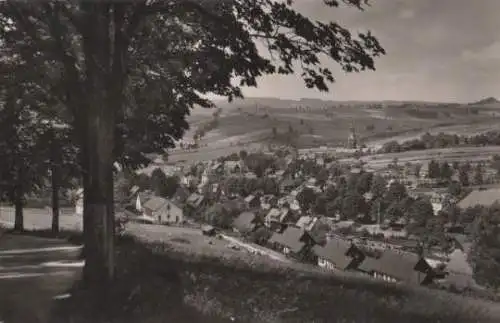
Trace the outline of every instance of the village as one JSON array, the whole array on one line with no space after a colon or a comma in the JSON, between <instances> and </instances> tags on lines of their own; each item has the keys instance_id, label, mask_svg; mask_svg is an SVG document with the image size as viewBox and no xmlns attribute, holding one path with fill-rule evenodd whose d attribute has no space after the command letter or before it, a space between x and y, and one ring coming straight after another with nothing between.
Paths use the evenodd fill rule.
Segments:
<instances>
[{"instance_id":1,"label":"village","mask_svg":"<svg viewBox=\"0 0 500 323\"><path fill-rule=\"evenodd\" d=\"M466 162L449 164L436 161L399 165L397 159L384 168L375 168L364 162L344 163L330 153L300 153L285 147L272 152L242 152L215 160L196 163L190 166L170 165L158 157L147 170L131 177L120 213L129 221L153 225L186 226L198 223L206 235L222 235L248 246L246 250L262 252L272 256L277 252L292 261L315 265L327 271L353 273L386 281L429 286L460 292L484 289L474 280L472 266L468 263L474 219L483 208L491 206L500 196L500 188L494 187L498 179L493 160L473 164ZM231 244L231 248L240 249L239 244Z\"/></svg>"}]
</instances>

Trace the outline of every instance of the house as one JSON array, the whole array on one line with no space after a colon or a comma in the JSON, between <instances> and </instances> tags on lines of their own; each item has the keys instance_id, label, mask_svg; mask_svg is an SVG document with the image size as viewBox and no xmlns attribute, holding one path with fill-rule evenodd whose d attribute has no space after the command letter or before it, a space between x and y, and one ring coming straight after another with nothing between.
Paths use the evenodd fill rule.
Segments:
<instances>
[{"instance_id":1,"label":"house","mask_svg":"<svg viewBox=\"0 0 500 323\"><path fill-rule=\"evenodd\" d=\"M185 203L187 199L190 195L191 194L189 190L186 186L182 185L180 185L176 191L172 199L176 202L181 203Z\"/></svg>"},{"instance_id":2,"label":"house","mask_svg":"<svg viewBox=\"0 0 500 323\"><path fill-rule=\"evenodd\" d=\"M331 270L346 270L355 269L363 261L364 257L363 252L350 242L342 239L335 238L330 240L323 246L317 245L313 247L313 251L317 257L317 263L319 267Z\"/></svg>"},{"instance_id":3,"label":"house","mask_svg":"<svg viewBox=\"0 0 500 323\"><path fill-rule=\"evenodd\" d=\"M144 215L150 217L154 218L156 222L162 224L177 223L181 223L184 221L184 217L182 209L176 205L171 201L161 197L157 197L157 196L150 199L143 205Z\"/></svg>"},{"instance_id":4,"label":"house","mask_svg":"<svg viewBox=\"0 0 500 323\"><path fill-rule=\"evenodd\" d=\"M291 216L290 211L288 208L284 208L278 209L279 208L274 208L270 210L269 211L264 220L265 225L273 230L279 230L283 227L283 223L284 224L291 220Z\"/></svg>"},{"instance_id":5,"label":"house","mask_svg":"<svg viewBox=\"0 0 500 323\"><path fill-rule=\"evenodd\" d=\"M261 203L260 202L260 198L256 195L250 194L252 195L248 195L244 200L248 208L254 208L259 207Z\"/></svg>"},{"instance_id":6,"label":"house","mask_svg":"<svg viewBox=\"0 0 500 323\"><path fill-rule=\"evenodd\" d=\"M312 240L308 233L304 230L293 226L288 226L283 233L274 233L269 241L272 246L284 254L296 258L303 259L307 257L308 253L315 244L314 240Z\"/></svg>"},{"instance_id":7,"label":"house","mask_svg":"<svg viewBox=\"0 0 500 323\"><path fill-rule=\"evenodd\" d=\"M296 224L297 227L309 231L313 228L314 225L317 220L317 218L309 216L304 216L300 217Z\"/></svg>"},{"instance_id":8,"label":"house","mask_svg":"<svg viewBox=\"0 0 500 323\"><path fill-rule=\"evenodd\" d=\"M425 259L416 254L401 252L390 250L383 250L379 258L371 257L366 257L358 267L358 271L369 275L374 278L383 280L387 282L400 282L408 284L421 285L428 285L434 280L434 273L433 269Z\"/></svg>"},{"instance_id":9,"label":"house","mask_svg":"<svg viewBox=\"0 0 500 323\"><path fill-rule=\"evenodd\" d=\"M226 172L227 173L236 173L241 172L242 169L240 161L225 161L224 164L224 169Z\"/></svg>"},{"instance_id":10,"label":"house","mask_svg":"<svg viewBox=\"0 0 500 323\"><path fill-rule=\"evenodd\" d=\"M83 199L84 201L83 195L84 197L84 191L82 187L75 192L75 215L82 216L83 216Z\"/></svg>"},{"instance_id":11,"label":"house","mask_svg":"<svg viewBox=\"0 0 500 323\"><path fill-rule=\"evenodd\" d=\"M205 201L205 200L204 196L197 193L192 193L187 199L186 201L186 205L190 207L195 210L196 210L203 206L203 204Z\"/></svg>"},{"instance_id":12,"label":"house","mask_svg":"<svg viewBox=\"0 0 500 323\"><path fill-rule=\"evenodd\" d=\"M262 224L262 222L258 216L255 213L251 212L243 212L234 220L233 225L234 230L242 234L246 234L252 232Z\"/></svg>"},{"instance_id":13,"label":"house","mask_svg":"<svg viewBox=\"0 0 500 323\"><path fill-rule=\"evenodd\" d=\"M492 188L490 189L478 189L474 190L470 193L456 205L462 209L465 209L479 205L480 206L489 207L500 200L500 188Z\"/></svg>"},{"instance_id":14,"label":"house","mask_svg":"<svg viewBox=\"0 0 500 323\"><path fill-rule=\"evenodd\" d=\"M294 180L292 179L284 179L280 184L280 191L283 193L289 192L295 188L296 186L296 184Z\"/></svg>"}]
</instances>

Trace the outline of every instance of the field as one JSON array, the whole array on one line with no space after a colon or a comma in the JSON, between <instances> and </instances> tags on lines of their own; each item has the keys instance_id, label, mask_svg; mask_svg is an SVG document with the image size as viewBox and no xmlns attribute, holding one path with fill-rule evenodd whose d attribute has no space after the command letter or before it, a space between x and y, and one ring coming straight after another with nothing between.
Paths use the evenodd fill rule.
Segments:
<instances>
[{"instance_id":1,"label":"field","mask_svg":"<svg viewBox=\"0 0 500 323\"><path fill-rule=\"evenodd\" d=\"M51 209L49 208L42 209L34 208L24 208L24 226L26 230L42 230L51 228ZM64 230L73 230L78 231L82 230L83 226L81 217L75 216L73 214L72 209L62 209L60 216L60 228ZM0 209L0 225L4 225L9 226L13 225L15 216L14 208L2 206Z\"/></svg>"},{"instance_id":2,"label":"field","mask_svg":"<svg viewBox=\"0 0 500 323\"><path fill-rule=\"evenodd\" d=\"M376 148L391 140L403 141L419 137L426 132L434 133L443 132L470 135L497 129L500 118L500 102L492 101L474 104L461 104L414 102L341 102L306 99L297 101L266 98L250 98L243 100L237 100L232 103L218 102L218 106L222 109L217 126L207 131L200 141L200 148L196 152L188 153L182 152L177 149L172 151L169 158L172 162L208 160L242 150L254 150L266 147L268 143L284 144L290 136L289 130L293 130L298 148L309 148L323 146L345 146L352 124L359 139L370 147ZM213 120L211 110L195 109L189 119L191 129L185 134L184 139L191 139L196 130Z\"/></svg>"},{"instance_id":3,"label":"field","mask_svg":"<svg viewBox=\"0 0 500 323\"><path fill-rule=\"evenodd\" d=\"M484 147L465 147L455 148L433 149L418 151L412 151L396 153L373 155L361 157L362 162L366 162L366 166L376 169L385 168L388 164L392 163L395 158L397 158L399 164L403 165L408 162L412 163L419 162L427 162L431 160L452 162L455 161L483 161L490 160L493 155L500 154L500 146L488 146ZM341 159L340 162L345 162L354 161L354 159Z\"/></svg>"}]
</instances>

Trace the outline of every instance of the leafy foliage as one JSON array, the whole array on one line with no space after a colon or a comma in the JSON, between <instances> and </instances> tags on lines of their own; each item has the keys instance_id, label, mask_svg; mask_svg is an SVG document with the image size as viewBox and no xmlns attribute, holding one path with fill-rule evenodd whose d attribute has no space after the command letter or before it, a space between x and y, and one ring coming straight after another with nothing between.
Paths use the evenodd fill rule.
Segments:
<instances>
[{"instance_id":1,"label":"leafy foliage","mask_svg":"<svg viewBox=\"0 0 500 323\"><path fill-rule=\"evenodd\" d=\"M474 232L474 243L470 257L474 267L475 276L477 281L495 288L500 287L500 279L498 272L500 269L500 205L496 203L488 209L483 210L478 219Z\"/></svg>"}]
</instances>

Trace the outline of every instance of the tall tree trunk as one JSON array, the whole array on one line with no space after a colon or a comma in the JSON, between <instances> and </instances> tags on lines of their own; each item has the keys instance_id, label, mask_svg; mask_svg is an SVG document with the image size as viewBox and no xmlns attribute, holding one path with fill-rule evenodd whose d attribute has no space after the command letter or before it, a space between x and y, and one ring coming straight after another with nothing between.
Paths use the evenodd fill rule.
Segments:
<instances>
[{"instance_id":1,"label":"tall tree trunk","mask_svg":"<svg viewBox=\"0 0 500 323\"><path fill-rule=\"evenodd\" d=\"M110 34L110 3L89 2L84 4L88 16L84 47L87 71L85 88L87 92L87 104L84 128L83 162L84 198L84 251L86 262L84 269L84 278L89 287L106 288L114 277L114 234L113 175L115 136L115 113L116 103L111 95L110 78L110 47L111 43Z\"/></svg>"},{"instance_id":2,"label":"tall tree trunk","mask_svg":"<svg viewBox=\"0 0 500 323\"><path fill-rule=\"evenodd\" d=\"M59 234L59 196L60 180L59 167L61 167L59 160L59 153L56 141L54 130L52 130L51 155L51 175L52 197L52 234Z\"/></svg>"},{"instance_id":3,"label":"tall tree trunk","mask_svg":"<svg viewBox=\"0 0 500 323\"><path fill-rule=\"evenodd\" d=\"M15 189L14 203L15 207L15 217L14 230L21 233L24 229L23 207L24 205L24 192L22 182L23 184L23 176L22 169L20 166L17 170L17 181Z\"/></svg>"}]
</instances>

